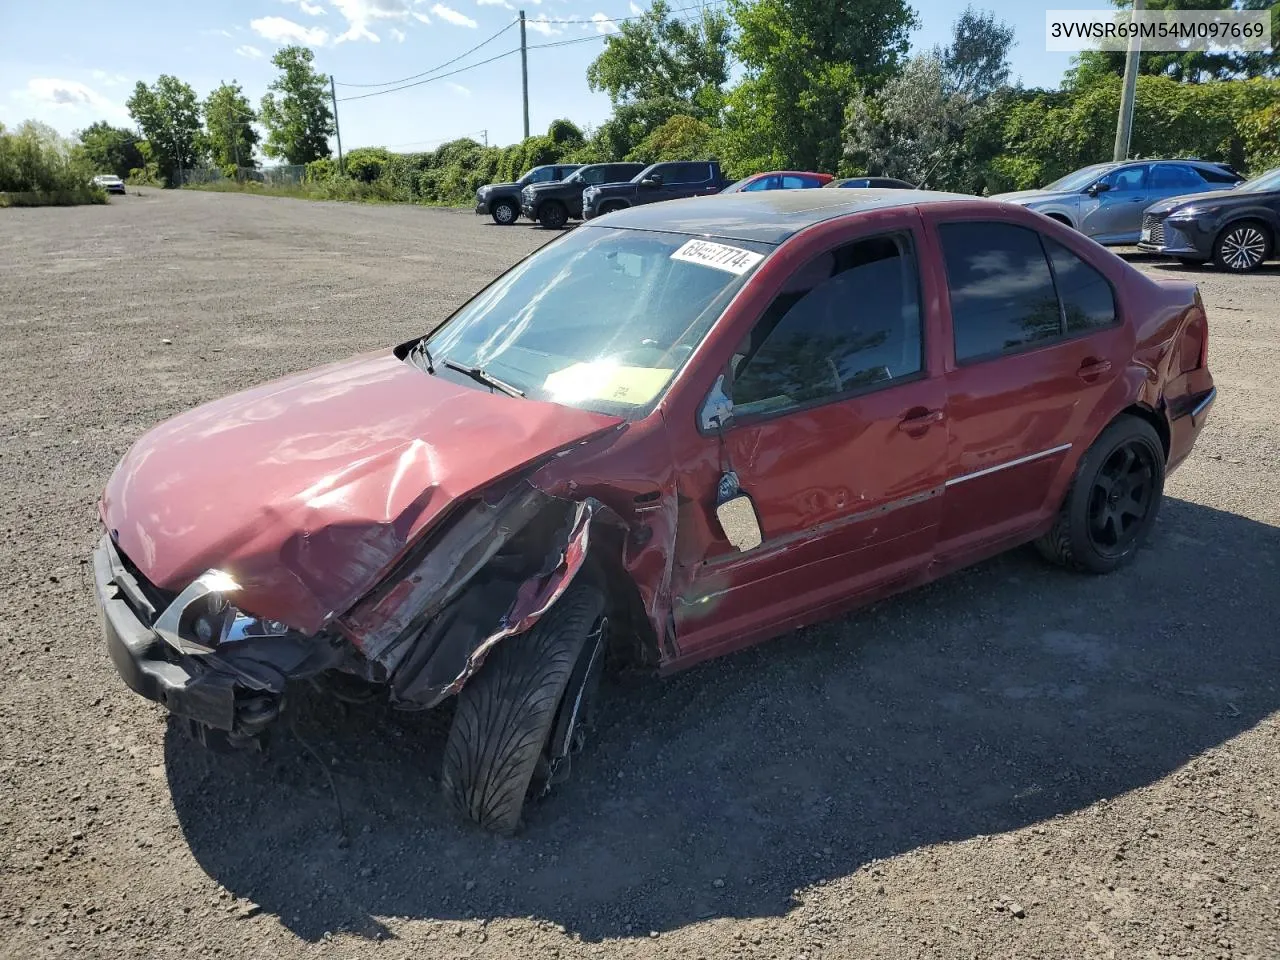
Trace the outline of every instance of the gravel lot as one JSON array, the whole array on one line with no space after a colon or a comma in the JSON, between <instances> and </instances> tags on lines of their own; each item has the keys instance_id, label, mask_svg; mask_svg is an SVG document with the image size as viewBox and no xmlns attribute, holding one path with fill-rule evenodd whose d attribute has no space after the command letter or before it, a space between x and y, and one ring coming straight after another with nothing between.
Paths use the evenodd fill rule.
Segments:
<instances>
[{"instance_id":1,"label":"gravel lot","mask_svg":"<svg viewBox=\"0 0 1280 960\"><path fill-rule=\"evenodd\" d=\"M469 213L148 190L93 208L0 211L0 350L8 386L0 459L4 535L0 581L0 957L68 957L729 957L1254 957L1280 957L1280 443L1280 268L1238 279L1198 270L1212 325L1210 360L1222 394L1193 459L1172 478L1154 539L1135 564L1109 579L1073 577L1019 551L873 609L671 678L610 689L610 716L565 789L535 811L523 836L503 841L457 827L436 803L441 719L305 699L267 757L205 755L168 727L162 711L126 691L101 647L86 559L98 535L94 503L115 461L148 426L187 407L297 369L395 342L427 329L494 274L548 238L536 228L497 228ZM332 773L351 841L341 843L334 797L320 763ZM1160 275L1187 272L1150 261L1142 267Z\"/></svg>"}]
</instances>

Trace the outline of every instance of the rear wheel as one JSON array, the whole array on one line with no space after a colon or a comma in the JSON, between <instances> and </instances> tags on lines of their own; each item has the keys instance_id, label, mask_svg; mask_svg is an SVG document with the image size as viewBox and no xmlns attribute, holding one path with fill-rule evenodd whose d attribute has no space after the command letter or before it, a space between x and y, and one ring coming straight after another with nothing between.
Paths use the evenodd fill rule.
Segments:
<instances>
[{"instance_id":1,"label":"rear wheel","mask_svg":"<svg viewBox=\"0 0 1280 960\"><path fill-rule=\"evenodd\" d=\"M544 228L553 229L560 229L568 222L568 211L563 203L552 200L544 203L537 213L539 222Z\"/></svg>"},{"instance_id":2,"label":"rear wheel","mask_svg":"<svg viewBox=\"0 0 1280 960\"><path fill-rule=\"evenodd\" d=\"M1226 226L1216 239L1214 247L1214 263L1221 269L1229 272L1242 273L1252 271L1261 265L1270 255L1273 239L1266 226L1256 221L1242 221Z\"/></svg>"},{"instance_id":3,"label":"rear wheel","mask_svg":"<svg viewBox=\"0 0 1280 960\"><path fill-rule=\"evenodd\" d=\"M1074 570L1093 573L1109 573L1132 558L1149 533L1157 515L1162 497L1165 468L1163 446L1152 425L1137 417L1124 415L1108 426L1082 459L1076 476L1051 530L1035 543L1040 553L1047 559Z\"/></svg>"},{"instance_id":4,"label":"rear wheel","mask_svg":"<svg viewBox=\"0 0 1280 960\"><path fill-rule=\"evenodd\" d=\"M502 225L511 225L515 223L519 215L519 210L515 202L507 198L503 198L494 202L491 207L491 216L495 223Z\"/></svg>"},{"instance_id":5,"label":"rear wheel","mask_svg":"<svg viewBox=\"0 0 1280 960\"><path fill-rule=\"evenodd\" d=\"M508 835L518 827L526 799L543 795L558 781L570 747L579 747L592 693L598 680L606 636L604 593L593 586L575 583L527 633L506 638L489 655L481 669L460 692L443 762L442 783L446 799L456 810L485 829Z\"/></svg>"}]
</instances>

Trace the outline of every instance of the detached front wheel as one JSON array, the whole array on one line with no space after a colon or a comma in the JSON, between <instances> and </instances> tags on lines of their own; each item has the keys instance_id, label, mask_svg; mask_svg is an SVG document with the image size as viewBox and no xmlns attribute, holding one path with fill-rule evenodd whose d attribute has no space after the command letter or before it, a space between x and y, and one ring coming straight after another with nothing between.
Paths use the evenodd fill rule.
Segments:
<instances>
[{"instance_id":1,"label":"detached front wheel","mask_svg":"<svg viewBox=\"0 0 1280 960\"><path fill-rule=\"evenodd\" d=\"M507 835L517 830L526 799L543 795L558 779L571 747L580 746L583 726L601 670L607 631L604 594L592 585L574 584L528 632L502 640L460 694L443 761L442 784L446 799L458 812L487 830Z\"/></svg>"}]
</instances>

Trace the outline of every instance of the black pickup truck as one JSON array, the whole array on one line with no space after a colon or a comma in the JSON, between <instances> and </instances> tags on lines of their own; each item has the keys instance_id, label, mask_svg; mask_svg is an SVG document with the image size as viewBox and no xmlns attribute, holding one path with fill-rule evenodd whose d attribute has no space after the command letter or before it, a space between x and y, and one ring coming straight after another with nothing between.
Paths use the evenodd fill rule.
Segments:
<instances>
[{"instance_id":1,"label":"black pickup truck","mask_svg":"<svg viewBox=\"0 0 1280 960\"><path fill-rule=\"evenodd\" d=\"M679 162L652 163L626 183L614 183L591 187L583 192L583 219L589 219L627 207L674 199L715 194L727 185L717 161Z\"/></svg>"},{"instance_id":2,"label":"black pickup truck","mask_svg":"<svg viewBox=\"0 0 1280 960\"><path fill-rule=\"evenodd\" d=\"M645 164L620 162L595 164L582 167L561 181L550 183L537 183L524 187L521 193L522 212L526 218L540 222L546 228L561 228L570 218L581 219L583 215L583 192L587 187L627 181L645 169Z\"/></svg>"},{"instance_id":3,"label":"black pickup truck","mask_svg":"<svg viewBox=\"0 0 1280 960\"><path fill-rule=\"evenodd\" d=\"M517 182L484 185L478 189L476 195L475 213L479 215L490 215L496 224L513 225L520 215L520 196L522 188L531 184L558 181L579 169L580 164L553 164L537 166L529 170Z\"/></svg>"}]
</instances>

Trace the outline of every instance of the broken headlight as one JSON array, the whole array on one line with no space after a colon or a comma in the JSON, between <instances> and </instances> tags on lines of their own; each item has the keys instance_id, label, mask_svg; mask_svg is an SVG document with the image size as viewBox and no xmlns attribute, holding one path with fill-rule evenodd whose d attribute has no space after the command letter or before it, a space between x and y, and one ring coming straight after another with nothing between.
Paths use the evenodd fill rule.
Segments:
<instances>
[{"instance_id":1,"label":"broken headlight","mask_svg":"<svg viewBox=\"0 0 1280 960\"><path fill-rule=\"evenodd\" d=\"M211 569L190 583L156 619L153 628L158 636L180 653L191 655L206 655L214 652L221 644L254 638L283 636L289 632L288 626L278 621L254 617L238 610L227 597L239 589L239 584L226 572Z\"/></svg>"}]
</instances>

